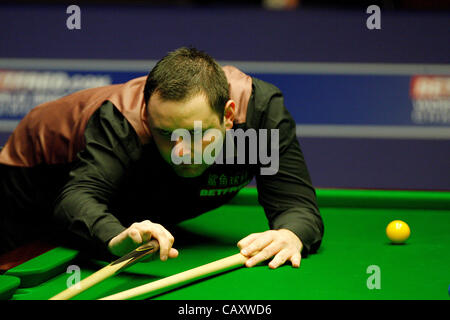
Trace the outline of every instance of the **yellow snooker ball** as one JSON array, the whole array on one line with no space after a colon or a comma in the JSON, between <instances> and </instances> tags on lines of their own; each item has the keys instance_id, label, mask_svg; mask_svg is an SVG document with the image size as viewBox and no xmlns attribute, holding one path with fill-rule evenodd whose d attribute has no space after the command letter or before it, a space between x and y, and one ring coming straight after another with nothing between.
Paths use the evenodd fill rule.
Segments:
<instances>
[{"instance_id":1,"label":"yellow snooker ball","mask_svg":"<svg viewBox=\"0 0 450 320\"><path fill-rule=\"evenodd\" d=\"M394 243L402 243L406 241L409 237L410 235L410 229L408 225L408 224L403 221L399 220L395 220L391 222L387 226L386 230L386 234L389 239Z\"/></svg>"}]
</instances>

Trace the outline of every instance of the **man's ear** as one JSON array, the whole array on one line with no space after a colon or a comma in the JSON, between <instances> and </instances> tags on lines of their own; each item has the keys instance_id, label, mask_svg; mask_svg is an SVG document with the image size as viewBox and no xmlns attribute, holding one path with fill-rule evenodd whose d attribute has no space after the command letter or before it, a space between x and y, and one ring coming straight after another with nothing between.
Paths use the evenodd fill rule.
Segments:
<instances>
[{"instance_id":1,"label":"man's ear","mask_svg":"<svg viewBox=\"0 0 450 320\"><path fill-rule=\"evenodd\" d=\"M225 106L224 111L224 121L225 127L226 129L230 129L233 127L233 123L235 118L235 109L236 105L234 101L232 100L228 100Z\"/></svg>"}]
</instances>

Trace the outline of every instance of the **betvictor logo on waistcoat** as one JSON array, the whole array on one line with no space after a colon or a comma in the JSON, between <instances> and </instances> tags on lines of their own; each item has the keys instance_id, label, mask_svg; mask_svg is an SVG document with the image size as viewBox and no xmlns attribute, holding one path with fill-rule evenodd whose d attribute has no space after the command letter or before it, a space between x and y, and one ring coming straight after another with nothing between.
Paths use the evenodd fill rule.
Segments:
<instances>
[{"instance_id":1,"label":"betvictor logo on waistcoat","mask_svg":"<svg viewBox=\"0 0 450 320\"><path fill-rule=\"evenodd\" d=\"M213 173L209 174L207 184L209 188L202 188L200 191L200 196L204 197L219 196L223 196L231 193L235 193L250 183L252 179L249 177L249 173L247 171L243 171L235 174L226 174L224 173L219 175Z\"/></svg>"}]
</instances>

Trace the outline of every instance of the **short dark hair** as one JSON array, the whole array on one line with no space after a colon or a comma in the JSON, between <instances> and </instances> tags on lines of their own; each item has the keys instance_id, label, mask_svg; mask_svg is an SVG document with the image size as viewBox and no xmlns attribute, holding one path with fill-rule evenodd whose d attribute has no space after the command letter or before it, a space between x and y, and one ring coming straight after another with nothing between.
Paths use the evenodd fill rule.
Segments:
<instances>
[{"instance_id":1,"label":"short dark hair","mask_svg":"<svg viewBox=\"0 0 450 320\"><path fill-rule=\"evenodd\" d=\"M148 75L144 91L144 98L147 106L152 94L158 93L162 99L166 100L179 101L192 97L198 94L204 94L215 113L219 115L220 121L222 124L224 112L224 107L229 98L229 92L227 79L222 69L216 61L206 53L191 47L182 47L174 51L170 52L155 65Z\"/></svg>"}]
</instances>

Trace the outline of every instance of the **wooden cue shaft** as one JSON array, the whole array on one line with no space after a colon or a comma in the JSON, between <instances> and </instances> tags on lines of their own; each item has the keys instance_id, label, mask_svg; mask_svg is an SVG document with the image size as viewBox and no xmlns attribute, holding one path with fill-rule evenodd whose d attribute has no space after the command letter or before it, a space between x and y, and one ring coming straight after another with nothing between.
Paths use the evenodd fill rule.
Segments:
<instances>
[{"instance_id":1,"label":"wooden cue shaft","mask_svg":"<svg viewBox=\"0 0 450 320\"><path fill-rule=\"evenodd\" d=\"M111 263L83 280L49 299L50 300L67 300L82 292L96 284L120 272L144 257L155 253L159 248L159 244L157 240L152 240Z\"/></svg>"},{"instance_id":2,"label":"wooden cue shaft","mask_svg":"<svg viewBox=\"0 0 450 320\"><path fill-rule=\"evenodd\" d=\"M248 258L239 253L195 268L194 268L156 281L124 291L105 297L99 300L124 300L129 299L153 292L159 289L165 288L177 284L181 284L188 281L209 275L216 272L225 270L229 268L244 265Z\"/></svg>"}]
</instances>

